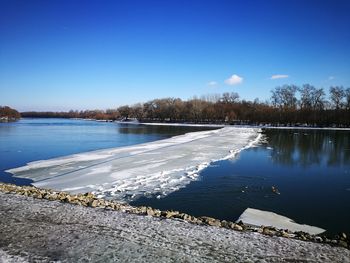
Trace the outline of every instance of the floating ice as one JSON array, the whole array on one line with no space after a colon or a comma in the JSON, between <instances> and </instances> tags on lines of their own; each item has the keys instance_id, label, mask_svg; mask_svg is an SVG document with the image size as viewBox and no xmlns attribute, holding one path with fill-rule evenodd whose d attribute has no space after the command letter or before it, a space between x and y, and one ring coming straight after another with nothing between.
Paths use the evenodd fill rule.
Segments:
<instances>
[{"instance_id":1,"label":"floating ice","mask_svg":"<svg viewBox=\"0 0 350 263\"><path fill-rule=\"evenodd\" d=\"M32 162L25 166L8 170L17 177L29 178L33 180L34 186L66 191L73 193L92 191L99 196L109 197L121 200L129 200L148 195L164 196L185 186L198 177L198 173L214 161L232 158L242 150L253 146L262 137L256 128L248 128L226 127L217 130L194 132L158 141L142 144L83 153L47 160Z\"/></svg>"},{"instance_id":2,"label":"floating ice","mask_svg":"<svg viewBox=\"0 0 350 263\"><path fill-rule=\"evenodd\" d=\"M239 218L237 221L241 221L247 224L258 226L272 226L281 229L287 229L293 231L293 232L300 231L306 232L312 234L319 234L325 232L325 230L321 228L316 227L303 224L299 224L295 222L291 219L284 216L279 215L275 213L266 211L259 210L257 209L247 208Z\"/></svg>"}]
</instances>

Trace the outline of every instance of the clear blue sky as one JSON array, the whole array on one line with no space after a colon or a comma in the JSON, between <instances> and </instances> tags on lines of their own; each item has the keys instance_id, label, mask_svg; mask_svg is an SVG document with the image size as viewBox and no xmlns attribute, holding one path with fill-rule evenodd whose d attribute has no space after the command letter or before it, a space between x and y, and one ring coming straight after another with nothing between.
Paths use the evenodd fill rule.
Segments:
<instances>
[{"instance_id":1,"label":"clear blue sky","mask_svg":"<svg viewBox=\"0 0 350 263\"><path fill-rule=\"evenodd\" d=\"M181 1L82 1L70 0L30 1L0 0L0 105L7 105L22 110L56 110L108 108L165 97L178 97L185 99L206 94L236 91L242 98L251 100L257 97L263 100L270 98L270 90L279 85L310 83L326 89L332 85L350 86L350 1L331 0L257 1L193 1L189 0Z\"/></svg>"}]
</instances>

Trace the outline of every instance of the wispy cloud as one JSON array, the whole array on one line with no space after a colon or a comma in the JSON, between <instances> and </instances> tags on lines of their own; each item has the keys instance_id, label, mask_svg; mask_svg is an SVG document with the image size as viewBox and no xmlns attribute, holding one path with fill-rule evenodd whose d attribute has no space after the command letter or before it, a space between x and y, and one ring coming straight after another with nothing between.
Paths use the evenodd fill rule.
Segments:
<instances>
[{"instance_id":1,"label":"wispy cloud","mask_svg":"<svg viewBox=\"0 0 350 263\"><path fill-rule=\"evenodd\" d=\"M229 85L237 85L242 83L243 82L243 78L235 74L234 73L231 77L226 80L225 81L226 84Z\"/></svg>"},{"instance_id":2,"label":"wispy cloud","mask_svg":"<svg viewBox=\"0 0 350 263\"><path fill-rule=\"evenodd\" d=\"M272 80L279 79L289 78L289 75L283 74L275 74L277 75L273 75L269 78Z\"/></svg>"},{"instance_id":3,"label":"wispy cloud","mask_svg":"<svg viewBox=\"0 0 350 263\"><path fill-rule=\"evenodd\" d=\"M335 79L335 77L333 76L329 76L328 79L330 81Z\"/></svg>"},{"instance_id":4,"label":"wispy cloud","mask_svg":"<svg viewBox=\"0 0 350 263\"><path fill-rule=\"evenodd\" d=\"M211 81L207 83L207 85L213 87L218 85L219 84L215 81Z\"/></svg>"}]
</instances>

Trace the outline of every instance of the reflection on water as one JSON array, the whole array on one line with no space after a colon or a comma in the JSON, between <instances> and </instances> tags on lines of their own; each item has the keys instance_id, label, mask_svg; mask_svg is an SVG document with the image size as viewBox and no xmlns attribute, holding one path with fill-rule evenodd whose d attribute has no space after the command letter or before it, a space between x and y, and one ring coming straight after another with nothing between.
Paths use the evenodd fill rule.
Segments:
<instances>
[{"instance_id":1,"label":"reflection on water","mask_svg":"<svg viewBox=\"0 0 350 263\"><path fill-rule=\"evenodd\" d=\"M164 134L168 136L170 135L174 135L183 134L189 132L202 131L216 129L216 128L207 127L185 126L174 126L152 125L143 125L125 124L121 124L118 128L118 132L121 134L137 134L141 135L146 134L156 134L160 135Z\"/></svg>"},{"instance_id":2,"label":"reflection on water","mask_svg":"<svg viewBox=\"0 0 350 263\"><path fill-rule=\"evenodd\" d=\"M326 166L336 166L350 163L350 137L348 131L344 131L306 130L283 130L285 131L271 129L273 130L266 130L265 133L269 144L272 148L271 156L274 163L284 165L296 165L309 166L313 165Z\"/></svg>"}]
</instances>

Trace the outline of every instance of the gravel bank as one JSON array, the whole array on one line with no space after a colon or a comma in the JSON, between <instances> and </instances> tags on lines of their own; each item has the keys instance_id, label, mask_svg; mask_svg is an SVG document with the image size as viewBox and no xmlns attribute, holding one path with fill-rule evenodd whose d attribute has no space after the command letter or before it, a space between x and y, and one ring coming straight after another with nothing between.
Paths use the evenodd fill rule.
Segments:
<instances>
[{"instance_id":1,"label":"gravel bank","mask_svg":"<svg viewBox=\"0 0 350 263\"><path fill-rule=\"evenodd\" d=\"M50 261L73 262L167 262L350 262L350 250L344 248L280 237L270 237L257 233L233 231L228 229L191 224L180 220L151 217L87 207L11 194L0 193L0 261L15 262L27 261L32 262L46 262Z\"/></svg>"}]
</instances>

